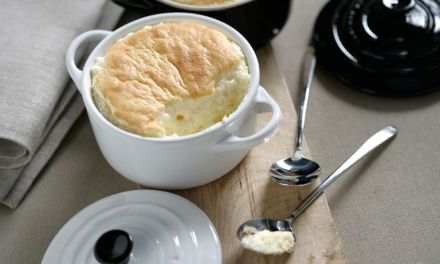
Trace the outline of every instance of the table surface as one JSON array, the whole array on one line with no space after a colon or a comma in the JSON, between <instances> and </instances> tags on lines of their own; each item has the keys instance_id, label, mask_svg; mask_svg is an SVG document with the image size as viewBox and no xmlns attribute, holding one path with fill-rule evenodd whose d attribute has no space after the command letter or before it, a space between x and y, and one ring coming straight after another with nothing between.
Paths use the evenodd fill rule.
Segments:
<instances>
[{"instance_id":1,"label":"table surface","mask_svg":"<svg viewBox=\"0 0 440 264\"><path fill-rule=\"evenodd\" d=\"M287 216L312 189L313 185L303 188L290 188L271 183L268 176L268 169L273 161L287 156L291 154L294 137L295 114L285 83L275 62L271 45L257 51L261 70L261 83L280 105L284 116L278 132L270 142L254 148L234 170L215 182L196 188L174 192L196 203L211 219L218 232L222 247L223 263L304 263L312 260L319 262L330 260L336 263L345 263L345 257L342 252L334 224L325 197L321 196L295 223L295 229L297 241L294 254L272 257L265 257L248 250L243 249L235 235L237 227L243 222L256 217L266 217L281 219ZM71 217L87 205L111 194L127 190L133 190L139 187L120 176L107 164L98 149L87 117L84 113L66 137L63 143L42 173L22 204L14 211L0 207L0 256L6 256L6 263L38 263L55 234L66 222ZM263 115L257 121L259 127L263 127L269 116ZM309 155L307 144L303 151Z\"/></svg>"},{"instance_id":2,"label":"table surface","mask_svg":"<svg viewBox=\"0 0 440 264\"><path fill-rule=\"evenodd\" d=\"M294 254L274 257L265 257L242 248L235 236L236 230L241 223L255 217L266 217L281 219L287 216L312 189L314 185L303 188L290 188L271 183L267 172L272 162L291 154L294 137L295 113L283 78L275 62L272 49L270 45L257 51L261 72L261 83L280 105L284 117L278 132L270 142L254 148L234 170L215 182L198 188L176 192L197 204L212 220L219 234L222 247L224 263L303 263L311 261L318 262L332 261L336 263L345 263L345 257L342 252L336 230L325 197L320 197L295 223L295 228L297 241ZM109 195L126 190L135 190L139 187L118 175L104 160L98 149L85 113L66 137L63 143L41 174L38 180L20 206L14 212L4 208L0 208L0 256L4 256L2 263L36 263L40 262L45 250L56 233L66 222L71 217L81 209L89 204ZM120 23L125 23L136 15L128 14L121 19ZM258 120L262 128L269 116L264 115ZM303 152L309 153L306 143Z\"/></svg>"},{"instance_id":3,"label":"table surface","mask_svg":"<svg viewBox=\"0 0 440 264\"><path fill-rule=\"evenodd\" d=\"M341 239L343 252L352 263L438 263L440 259L440 201L440 184L437 178L440 173L440 116L439 93L421 97L404 99L386 99L363 94L344 86L327 73L321 70L319 64L311 95L305 134L312 156L322 165L324 177L376 130L391 123L399 128L399 135L393 142L360 164L325 192ZM0 207L0 255L3 263L39 263L45 250L58 229L75 213L92 202L114 193L137 188L135 184L124 179L108 166L96 146L91 147L89 143L94 141L87 119L84 115L74 127L18 209L13 211ZM290 21L272 44L279 65L289 84L294 88L298 82L299 65L302 54L308 43L315 18L325 1L294 0Z\"/></svg>"},{"instance_id":4,"label":"table surface","mask_svg":"<svg viewBox=\"0 0 440 264\"><path fill-rule=\"evenodd\" d=\"M369 160L357 166L326 191L326 196L339 233L343 250L348 259L353 263L439 263L440 259L440 115L440 92L424 96L402 99L382 98L361 93L342 84L331 75L320 68L319 63L311 92L306 124L305 135L313 156L323 167L323 177L330 172L363 142L373 132L389 124L395 125L399 130L398 136L385 148L373 154ZM280 35L272 42L277 60L289 86L296 92L300 59L309 41L315 19L326 0L294 0L290 20Z\"/></svg>"}]
</instances>

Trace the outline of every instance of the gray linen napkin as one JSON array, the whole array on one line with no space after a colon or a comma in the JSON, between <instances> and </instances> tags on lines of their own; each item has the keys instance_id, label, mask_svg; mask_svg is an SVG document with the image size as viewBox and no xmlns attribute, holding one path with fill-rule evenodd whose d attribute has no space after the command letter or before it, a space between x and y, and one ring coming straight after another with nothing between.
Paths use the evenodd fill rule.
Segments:
<instances>
[{"instance_id":1,"label":"gray linen napkin","mask_svg":"<svg viewBox=\"0 0 440 264\"><path fill-rule=\"evenodd\" d=\"M101 16L107 0L44 0L40 1L26 0L17 1L13 0L4 0L0 12L0 98L0 199L2 203L12 208L16 207L30 187L33 181L52 155L68 130L84 108L80 97L70 79L65 68L65 53L70 42L80 33L95 28Z\"/></svg>"}]
</instances>

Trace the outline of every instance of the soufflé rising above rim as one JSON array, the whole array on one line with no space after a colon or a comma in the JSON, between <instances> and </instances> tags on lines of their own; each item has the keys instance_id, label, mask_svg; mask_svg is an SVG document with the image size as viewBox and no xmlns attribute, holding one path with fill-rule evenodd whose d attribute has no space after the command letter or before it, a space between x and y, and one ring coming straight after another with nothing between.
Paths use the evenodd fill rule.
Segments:
<instances>
[{"instance_id":1,"label":"souffl\u00e9 rising above rim","mask_svg":"<svg viewBox=\"0 0 440 264\"><path fill-rule=\"evenodd\" d=\"M145 27L118 40L108 49L103 57L98 57L92 69L92 96L97 109L114 125L129 132L146 137L173 137L193 134L201 131L223 120L237 109L249 89L250 75L244 54L240 47L219 31L197 22L169 22Z\"/></svg>"}]
</instances>

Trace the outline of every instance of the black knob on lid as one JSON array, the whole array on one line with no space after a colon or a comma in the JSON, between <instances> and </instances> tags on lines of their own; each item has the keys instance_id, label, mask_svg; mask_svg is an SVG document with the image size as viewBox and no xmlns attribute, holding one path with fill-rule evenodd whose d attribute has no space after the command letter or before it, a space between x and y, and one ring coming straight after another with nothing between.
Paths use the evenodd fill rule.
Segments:
<instances>
[{"instance_id":1,"label":"black knob on lid","mask_svg":"<svg viewBox=\"0 0 440 264\"><path fill-rule=\"evenodd\" d=\"M95 244L94 251L95 256L98 262L105 264L124 264L128 263L133 246L132 238L130 236L127 232L120 230L110 230L102 235Z\"/></svg>"}]
</instances>

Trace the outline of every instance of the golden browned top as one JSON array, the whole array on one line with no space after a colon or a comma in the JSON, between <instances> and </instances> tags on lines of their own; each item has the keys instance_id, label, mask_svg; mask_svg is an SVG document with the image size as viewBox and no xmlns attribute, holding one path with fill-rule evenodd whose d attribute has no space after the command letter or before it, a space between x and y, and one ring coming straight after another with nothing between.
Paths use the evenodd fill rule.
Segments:
<instances>
[{"instance_id":1,"label":"golden browned top","mask_svg":"<svg viewBox=\"0 0 440 264\"><path fill-rule=\"evenodd\" d=\"M140 30L120 40L111 46L105 55L105 63L103 67L93 78L95 92L111 109L113 121L128 130L142 135L144 130L153 129L160 129L154 121L154 117L167 106L181 101L186 98L195 98L212 94L215 88L216 82L222 74L240 63L241 58L239 52L223 33L201 24L189 22L159 24L149 28Z\"/></svg>"}]
</instances>

